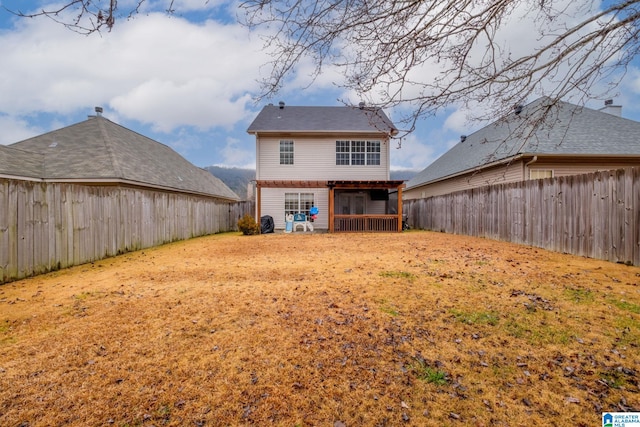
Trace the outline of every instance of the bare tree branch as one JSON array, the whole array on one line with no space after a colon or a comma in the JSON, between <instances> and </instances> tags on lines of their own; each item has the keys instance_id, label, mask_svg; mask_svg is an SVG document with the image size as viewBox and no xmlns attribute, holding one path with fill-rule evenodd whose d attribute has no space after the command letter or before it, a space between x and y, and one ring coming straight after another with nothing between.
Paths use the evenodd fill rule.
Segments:
<instances>
[{"instance_id":1,"label":"bare tree branch","mask_svg":"<svg viewBox=\"0 0 640 427\"><path fill-rule=\"evenodd\" d=\"M254 29L267 28L271 30L265 42L275 51L270 74L263 82L262 97L270 97L280 89L299 61L306 57L314 61L316 78L327 64L340 67L346 78L344 86L372 105L383 107L410 106L411 111L401 121L409 132L415 128L416 121L452 105L485 105L487 113L482 119L500 116L532 95L545 95L555 100L580 93L584 100L602 95L596 84L605 82L608 90L616 86L630 62L639 52L640 1L611 1L605 10L598 9L599 3L571 6L569 2L557 0L534 2L519 0L478 1L474 0L246 0L241 6L246 12L245 24ZM522 53L514 43L509 44L500 36L506 24L525 17L536 22L536 33L529 35L537 42L534 50Z\"/></svg>"},{"instance_id":2,"label":"bare tree branch","mask_svg":"<svg viewBox=\"0 0 640 427\"><path fill-rule=\"evenodd\" d=\"M13 10L6 7L2 6L5 10L17 16L26 18L47 17L60 24L72 31L82 34L90 34L95 32L99 32L104 29L111 31L115 24L118 10L118 0L67 0L67 3L57 7L49 9L41 9L36 12L25 13L19 10ZM128 13L127 18L130 18L139 12L141 5L147 0L137 0L135 4ZM171 1L168 11L169 12L174 1Z\"/></svg>"}]
</instances>

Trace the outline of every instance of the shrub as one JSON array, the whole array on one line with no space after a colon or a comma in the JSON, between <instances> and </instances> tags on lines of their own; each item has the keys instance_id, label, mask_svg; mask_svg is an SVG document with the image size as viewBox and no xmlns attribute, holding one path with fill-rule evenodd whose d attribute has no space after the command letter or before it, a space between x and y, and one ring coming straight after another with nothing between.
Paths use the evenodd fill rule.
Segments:
<instances>
[{"instance_id":1,"label":"shrub","mask_svg":"<svg viewBox=\"0 0 640 427\"><path fill-rule=\"evenodd\" d=\"M238 229L245 235L254 235L259 234L260 230L260 226L251 215L247 214L238 221Z\"/></svg>"}]
</instances>

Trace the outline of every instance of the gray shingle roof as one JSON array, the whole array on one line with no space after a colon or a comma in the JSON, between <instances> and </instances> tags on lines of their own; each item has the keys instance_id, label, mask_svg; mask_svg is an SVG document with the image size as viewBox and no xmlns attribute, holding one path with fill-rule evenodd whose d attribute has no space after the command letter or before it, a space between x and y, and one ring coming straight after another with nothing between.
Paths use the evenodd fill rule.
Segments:
<instances>
[{"instance_id":1,"label":"gray shingle roof","mask_svg":"<svg viewBox=\"0 0 640 427\"><path fill-rule=\"evenodd\" d=\"M14 150L10 154L13 158L10 162L23 162L27 165L39 161L43 162L39 178L49 180L70 180L84 182L125 182L136 185L158 187L165 189L237 200L238 196L221 181L208 172L193 165L169 147L114 123L101 116L94 116L83 122L60 129L13 144L6 148ZM0 154L0 173L7 167ZM21 154L15 158L15 152L27 152L31 155ZM35 169L34 165L26 168L28 170Z\"/></svg>"},{"instance_id":2,"label":"gray shingle roof","mask_svg":"<svg viewBox=\"0 0 640 427\"><path fill-rule=\"evenodd\" d=\"M554 104L549 102L549 98L541 98L523 107L520 114L512 114L489 125L471 134L436 160L407 183L407 189L419 186L461 173L473 171L482 166L496 162L506 161L521 155L556 156L640 156L640 123L600 111L561 101Z\"/></svg>"},{"instance_id":3,"label":"gray shingle roof","mask_svg":"<svg viewBox=\"0 0 640 427\"><path fill-rule=\"evenodd\" d=\"M4 175L37 179L41 179L44 169L44 156L40 154L36 154L7 146L0 145L0 174Z\"/></svg>"},{"instance_id":4,"label":"gray shingle roof","mask_svg":"<svg viewBox=\"0 0 640 427\"><path fill-rule=\"evenodd\" d=\"M260 133L297 132L320 133L324 132L337 133L376 133L395 134L397 130L382 109L372 108L312 106L287 106L281 107L267 104L260 112L246 131L251 134Z\"/></svg>"}]
</instances>

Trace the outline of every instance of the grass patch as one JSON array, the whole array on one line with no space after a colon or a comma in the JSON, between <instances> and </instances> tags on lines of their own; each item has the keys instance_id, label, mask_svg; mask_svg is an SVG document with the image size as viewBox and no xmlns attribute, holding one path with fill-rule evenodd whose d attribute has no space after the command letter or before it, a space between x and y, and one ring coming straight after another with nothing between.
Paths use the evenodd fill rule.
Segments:
<instances>
[{"instance_id":1,"label":"grass patch","mask_svg":"<svg viewBox=\"0 0 640 427\"><path fill-rule=\"evenodd\" d=\"M389 278L406 279L411 280L415 279L417 276L409 272L401 271L384 271L380 273L380 277Z\"/></svg>"},{"instance_id":2,"label":"grass patch","mask_svg":"<svg viewBox=\"0 0 640 427\"><path fill-rule=\"evenodd\" d=\"M73 298L77 300L83 301L88 299L91 298L104 296L104 292L98 291L85 291L73 295Z\"/></svg>"},{"instance_id":3,"label":"grass patch","mask_svg":"<svg viewBox=\"0 0 640 427\"><path fill-rule=\"evenodd\" d=\"M559 326L547 324L541 324L535 325L530 321L523 319L518 320L510 319L503 327L506 333L512 337L525 340L528 344L536 346L541 345L563 345L569 343L574 335L573 332Z\"/></svg>"},{"instance_id":4,"label":"grass patch","mask_svg":"<svg viewBox=\"0 0 640 427\"><path fill-rule=\"evenodd\" d=\"M380 309L382 312L394 317L399 315L399 312L397 308L391 303L385 300L381 300L383 301L380 301Z\"/></svg>"},{"instance_id":5,"label":"grass patch","mask_svg":"<svg viewBox=\"0 0 640 427\"><path fill-rule=\"evenodd\" d=\"M497 313L492 311L484 311L472 312L462 311L455 309L449 310L456 320L462 323L472 325L489 325L494 326L499 323L499 317Z\"/></svg>"},{"instance_id":6,"label":"grass patch","mask_svg":"<svg viewBox=\"0 0 640 427\"><path fill-rule=\"evenodd\" d=\"M576 288L566 288L563 293L571 301L580 304L585 304L594 302L595 298L594 293L590 289Z\"/></svg>"},{"instance_id":7,"label":"grass patch","mask_svg":"<svg viewBox=\"0 0 640 427\"><path fill-rule=\"evenodd\" d=\"M428 383L440 386L448 384L449 380L449 376L445 371L429 366L425 359L420 356L415 356L406 369L419 379Z\"/></svg>"},{"instance_id":8,"label":"grass patch","mask_svg":"<svg viewBox=\"0 0 640 427\"><path fill-rule=\"evenodd\" d=\"M16 342L16 340L15 336L9 335L8 334L12 331L11 326L7 323L2 323L4 324L0 324L0 345L12 344Z\"/></svg>"},{"instance_id":9,"label":"grass patch","mask_svg":"<svg viewBox=\"0 0 640 427\"><path fill-rule=\"evenodd\" d=\"M627 301L621 300L609 299L608 302L612 305L613 305L622 310L637 314L640 314L640 304L631 303Z\"/></svg>"},{"instance_id":10,"label":"grass patch","mask_svg":"<svg viewBox=\"0 0 640 427\"><path fill-rule=\"evenodd\" d=\"M609 370L604 372L600 372L600 378L610 387L617 389L624 387L627 383L627 381L624 374L614 369L615 370Z\"/></svg>"},{"instance_id":11,"label":"grass patch","mask_svg":"<svg viewBox=\"0 0 640 427\"><path fill-rule=\"evenodd\" d=\"M614 330L615 334L612 338L620 345L632 345L637 347L638 343L640 343L640 321L630 316L620 316L616 318Z\"/></svg>"}]
</instances>

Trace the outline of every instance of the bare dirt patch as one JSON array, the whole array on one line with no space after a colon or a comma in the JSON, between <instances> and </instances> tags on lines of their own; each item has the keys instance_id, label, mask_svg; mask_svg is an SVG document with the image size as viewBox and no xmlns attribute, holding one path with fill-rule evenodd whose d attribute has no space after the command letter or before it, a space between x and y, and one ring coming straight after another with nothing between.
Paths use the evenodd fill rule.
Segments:
<instances>
[{"instance_id":1,"label":"bare dirt patch","mask_svg":"<svg viewBox=\"0 0 640 427\"><path fill-rule=\"evenodd\" d=\"M0 286L0 426L96 425L144 426L265 425L302 426L469 425L482 426L561 425L599 426L602 411L639 411L640 269L489 240L425 232L395 234L217 235L168 245Z\"/></svg>"}]
</instances>

